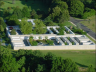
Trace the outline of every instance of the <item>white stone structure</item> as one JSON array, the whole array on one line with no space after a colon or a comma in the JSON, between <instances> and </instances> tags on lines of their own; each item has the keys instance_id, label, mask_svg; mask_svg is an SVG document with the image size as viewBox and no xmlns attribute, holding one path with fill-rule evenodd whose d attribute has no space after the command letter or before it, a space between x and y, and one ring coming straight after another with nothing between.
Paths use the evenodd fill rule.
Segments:
<instances>
[{"instance_id":1,"label":"white stone structure","mask_svg":"<svg viewBox=\"0 0 96 72\"><path fill-rule=\"evenodd\" d=\"M57 35L59 32L56 28L59 28L59 26L47 26L47 30L49 31L49 34L37 34L23 35L23 34L21 35L16 32L17 34L15 35L11 35L10 33L9 26L7 26L6 29L7 34L11 41L12 46L14 50L24 49L27 50L95 50L95 44L88 38L84 35L75 35L69 28L65 26L65 28L68 32L69 30L69 34L66 33L66 31L64 31L65 35ZM47 38L44 37L48 37L48 39L53 40L54 40L54 45L50 46L42 46L44 45L40 46L31 46L30 41L29 43L29 39L30 35L31 37L32 35L34 40L38 40L40 38L42 40ZM34 20L35 19L30 19L26 20L29 21L34 25L35 25ZM21 29L17 26L10 26L14 28L12 29L19 30ZM54 32L52 32L50 28L54 28L53 29L57 34L54 34ZM69 41L67 38L68 36L70 39ZM69 45L64 45L66 44L63 42L65 42ZM72 42L74 42L74 45L72 45ZM19 21L21 21L20 18ZM57 44L59 45L56 45Z\"/></svg>"}]
</instances>

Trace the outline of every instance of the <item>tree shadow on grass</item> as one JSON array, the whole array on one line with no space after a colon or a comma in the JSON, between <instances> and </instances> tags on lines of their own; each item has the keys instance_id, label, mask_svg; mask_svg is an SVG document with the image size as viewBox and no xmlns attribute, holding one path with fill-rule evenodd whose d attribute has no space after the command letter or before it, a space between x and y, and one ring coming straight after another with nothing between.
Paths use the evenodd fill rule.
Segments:
<instances>
[{"instance_id":1,"label":"tree shadow on grass","mask_svg":"<svg viewBox=\"0 0 96 72\"><path fill-rule=\"evenodd\" d=\"M86 67L87 69L88 66L75 62L75 63L81 67Z\"/></svg>"}]
</instances>

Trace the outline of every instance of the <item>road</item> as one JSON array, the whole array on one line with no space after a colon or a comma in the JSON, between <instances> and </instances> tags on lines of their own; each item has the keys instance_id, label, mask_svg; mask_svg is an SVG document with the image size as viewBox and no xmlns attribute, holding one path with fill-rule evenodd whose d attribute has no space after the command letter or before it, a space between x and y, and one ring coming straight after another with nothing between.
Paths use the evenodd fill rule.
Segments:
<instances>
[{"instance_id":1,"label":"road","mask_svg":"<svg viewBox=\"0 0 96 72\"><path fill-rule=\"evenodd\" d=\"M91 30L85 26L81 23L80 22L85 20L79 20L72 17L70 17L70 21L72 22L76 25L78 25L79 24L81 29L82 29L86 32L92 37L95 39L96 39L96 33Z\"/></svg>"}]
</instances>

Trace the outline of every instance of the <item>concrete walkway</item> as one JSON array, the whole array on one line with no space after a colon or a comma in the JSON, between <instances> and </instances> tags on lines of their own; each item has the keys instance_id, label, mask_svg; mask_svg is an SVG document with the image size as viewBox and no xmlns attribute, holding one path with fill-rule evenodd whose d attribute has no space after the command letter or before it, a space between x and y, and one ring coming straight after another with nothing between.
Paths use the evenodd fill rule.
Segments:
<instances>
[{"instance_id":1,"label":"concrete walkway","mask_svg":"<svg viewBox=\"0 0 96 72\"><path fill-rule=\"evenodd\" d=\"M81 23L80 22L85 20L74 19L76 18L70 17L70 21L76 25L79 24L81 29L82 29L86 32L93 38L96 40L96 33L95 33L91 30L85 26Z\"/></svg>"}]
</instances>

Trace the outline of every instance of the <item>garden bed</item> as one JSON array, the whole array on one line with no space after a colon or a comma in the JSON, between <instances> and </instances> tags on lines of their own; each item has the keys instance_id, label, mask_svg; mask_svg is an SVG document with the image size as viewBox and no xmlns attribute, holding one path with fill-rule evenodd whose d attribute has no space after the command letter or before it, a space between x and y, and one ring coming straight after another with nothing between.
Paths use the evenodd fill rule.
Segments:
<instances>
[{"instance_id":1,"label":"garden bed","mask_svg":"<svg viewBox=\"0 0 96 72\"><path fill-rule=\"evenodd\" d=\"M30 42L31 46L42 46L49 45L53 45L53 41L51 40L47 40L43 39L45 40L33 40Z\"/></svg>"}]
</instances>

